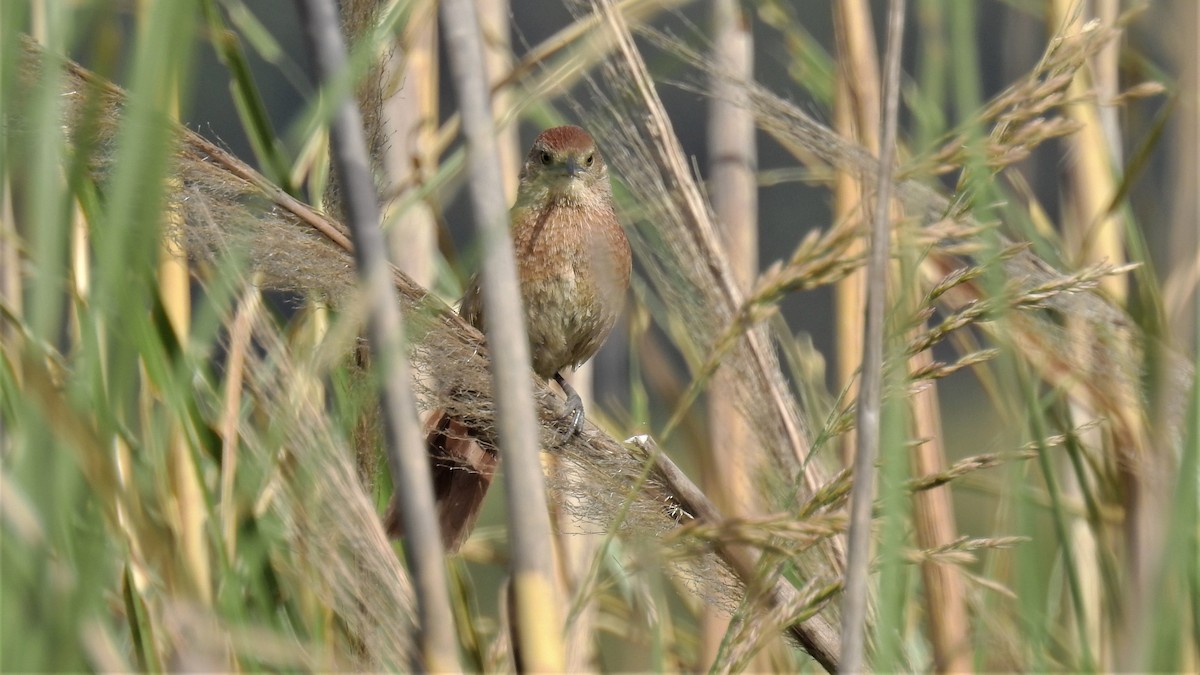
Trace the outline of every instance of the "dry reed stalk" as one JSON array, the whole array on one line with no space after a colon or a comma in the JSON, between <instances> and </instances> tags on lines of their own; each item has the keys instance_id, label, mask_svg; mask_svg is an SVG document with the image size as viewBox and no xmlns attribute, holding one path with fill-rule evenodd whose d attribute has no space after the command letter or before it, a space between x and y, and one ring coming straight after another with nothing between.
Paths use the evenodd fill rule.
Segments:
<instances>
[{"instance_id":1,"label":"dry reed stalk","mask_svg":"<svg viewBox=\"0 0 1200 675\"><path fill-rule=\"evenodd\" d=\"M1125 561L1130 580L1125 598L1115 598L1106 606L1095 556L1088 558L1086 552L1098 550L1097 534L1083 522L1075 521L1072 533L1076 549L1084 552L1078 565L1084 592L1084 617L1072 616L1073 621L1086 623L1084 633L1092 644L1103 646L1100 667L1114 667L1131 670L1146 662L1145 636L1137 627L1145 625L1154 609L1146 594L1152 595L1165 548L1166 522L1172 510L1170 499L1174 458L1164 451L1169 435L1157 430L1162 421L1157 410L1148 410L1140 417L1127 416L1124 422L1130 427L1114 448L1097 429L1080 439L1091 448L1117 458L1116 470L1123 489ZM1072 138L1068 206L1064 220L1065 237L1080 265L1099 260L1118 262L1125 260L1125 216L1119 211L1110 211L1110 204L1120 188L1122 153L1115 108L1097 104L1118 98L1117 44L1111 44L1091 57L1091 68L1073 82L1070 93L1081 101L1067 110L1081 128ZM1069 25L1083 24L1087 7L1056 1L1049 20ZM1129 283L1123 278L1106 280L1105 290L1118 303L1125 303ZM1114 641L1103 639L1106 612L1120 616L1121 628ZM1088 414L1087 392L1072 408L1076 415ZM1100 3L1095 9L1112 13L1112 3ZM1077 494L1081 487L1072 481L1068 494ZM1089 88L1096 89L1096 97L1084 98ZM1086 326L1070 325L1073 330L1087 330Z\"/></svg>"},{"instance_id":2,"label":"dry reed stalk","mask_svg":"<svg viewBox=\"0 0 1200 675\"><path fill-rule=\"evenodd\" d=\"M239 459L237 431L241 406L247 350L250 346L251 331L257 314L261 309L261 298L256 287L244 294L236 309L230 331L226 368L224 402L219 429L221 437L221 469L218 514L227 562L232 565L236 559L238 518L235 488L235 477Z\"/></svg>"},{"instance_id":3,"label":"dry reed stalk","mask_svg":"<svg viewBox=\"0 0 1200 675\"><path fill-rule=\"evenodd\" d=\"M966 590L958 567L933 560L921 561L925 600L925 613L929 623L929 638L933 649L935 666L939 672L968 672L974 669L971 639L971 625L967 609ZM921 476L943 472L947 466L936 387L928 386L913 394L910 400L916 437L922 440L911 451L911 470L914 475ZM913 494L913 521L918 547L930 549L946 545L958 538L950 486L946 484ZM933 361L931 351L925 350L909 359L910 368L930 367Z\"/></svg>"},{"instance_id":4,"label":"dry reed stalk","mask_svg":"<svg viewBox=\"0 0 1200 675\"><path fill-rule=\"evenodd\" d=\"M204 488L182 431L177 424L168 431L169 458L168 467L173 486L171 503L174 507L171 520L178 529L180 548L197 599L206 606L211 605L213 598L213 572L209 562L212 556L205 524L210 515ZM186 253L176 240L164 238L161 243L157 280L157 286L165 314L178 342L187 346L190 324L190 275ZM177 81L171 83L167 115L174 123L179 120L179 85ZM142 5L137 12L138 29L144 31L150 23L150 5ZM181 225L178 213L168 214L168 229ZM148 388L143 391L152 396Z\"/></svg>"},{"instance_id":5,"label":"dry reed stalk","mask_svg":"<svg viewBox=\"0 0 1200 675\"><path fill-rule=\"evenodd\" d=\"M857 444L853 469L855 478L851 494L850 519L847 540L847 564L842 605L842 667L849 672L861 672L867 663L865 641L868 623L868 580L870 556L870 531L875 490L875 464L880 445L882 392L885 376L883 365L885 346L884 308L887 303L892 176L896 145L901 51L905 9L904 0L893 0L889 3L887 44L883 66L880 152L875 182L876 200L873 212L867 279L867 296L861 384L857 413Z\"/></svg>"},{"instance_id":6,"label":"dry reed stalk","mask_svg":"<svg viewBox=\"0 0 1200 675\"><path fill-rule=\"evenodd\" d=\"M749 293L758 271L757 236L758 205L756 175L757 151L753 118L745 111L725 101L737 97L736 84L727 79L713 86L730 88L726 97L711 100L708 118L709 174L707 190L735 282L742 293ZM752 446L753 436L736 400L736 374L718 367L708 389L708 420L709 442L703 446L701 484L728 516L747 516L759 512L761 506L752 489L752 461L747 449ZM712 57L721 69L742 80L752 80L754 47L750 18L735 0L714 0L710 13L713 36ZM720 608L706 605L701 620L701 664L713 664L722 640L729 628L729 619ZM763 669L767 663L760 658L758 668Z\"/></svg>"},{"instance_id":7,"label":"dry reed stalk","mask_svg":"<svg viewBox=\"0 0 1200 675\"><path fill-rule=\"evenodd\" d=\"M577 598L585 589L585 581L591 562L598 554L604 535L594 531L579 520L563 502L567 500L577 500L578 487L570 487L588 478L570 463L555 455L547 453L542 456L547 471L554 481L569 487L551 494L553 508L552 515L555 528L558 566L556 574L561 598ZM598 668L596 636L599 629L600 608L597 602L588 602L566 626L565 634L566 670L573 673L596 672ZM589 361L567 376L567 380L581 397L587 410L596 410L593 395L594 362Z\"/></svg>"},{"instance_id":8,"label":"dry reed stalk","mask_svg":"<svg viewBox=\"0 0 1200 675\"><path fill-rule=\"evenodd\" d=\"M1173 60L1178 66L1181 104L1176 112L1175 133L1180 139L1171 155L1171 181L1165 193L1173 195L1191 195L1190 199L1175 199L1171 201L1169 244L1170 251L1169 274L1163 288L1163 301L1174 342L1184 348L1196 345L1198 311L1196 299L1200 296L1200 228L1195 227L1195 214L1200 213L1200 190L1194 189L1200 182L1200 41L1191 38L1200 33L1200 5L1183 1L1171 14L1178 21L1172 21L1172 32L1167 43L1174 45Z\"/></svg>"},{"instance_id":9,"label":"dry reed stalk","mask_svg":"<svg viewBox=\"0 0 1200 675\"><path fill-rule=\"evenodd\" d=\"M1120 45L1114 40L1092 56L1091 66L1073 80L1067 93L1079 102L1067 108L1067 113L1078 125L1078 131L1068 139L1066 199L1063 210L1063 237L1069 255L1078 266L1105 260L1119 264L1125 260L1123 223L1119 214L1107 212L1117 188L1117 172L1120 144L1115 127L1105 128L1105 114L1088 93L1093 81L1097 82L1096 94L1106 101L1116 97L1116 55ZM1098 666L1112 668L1107 639L1103 639L1104 591L1099 567L1101 542L1083 518L1071 521L1071 548L1078 553L1076 566L1083 595L1084 616L1069 616L1068 621L1085 624L1078 633L1098 649ZM1051 4L1046 20L1076 31L1085 23L1086 3L1057 0ZM1128 294L1127 278L1114 276L1105 280L1104 287L1116 302L1123 304ZM1065 495L1078 499L1085 488L1079 482L1092 480L1065 470L1062 488ZM1104 440L1102 431L1098 427L1082 435L1081 443L1103 453ZM1072 412L1075 419L1086 418L1090 406L1075 404ZM1105 93L1100 81L1107 81L1110 91ZM1086 325L1076 325L1073 330L1086 330ZM1115 108L1107 108L1107 113L1116 114ZM1102 62L1111 66L1111 71L1103 67Z\"/></svg>"},{"instance_id":10,"label":"dry reed stalk","mask_svg":"<svg viewBox=\"0 0 1200 675\"><path fill-rule=\"evenodd\" d=\"M1076 265L1081 267L1100 260L1119 266L1126 261L1123 227L1119 214L1109 214L1109 206L1117 190L1119 138L1108 136L1096 99L1090 94L1096 79L1112 83L1113 91L1101 100L1108 101L1115 97L1115 61L1107 60L1114 72L1101 74L1095 60L1119 46L1115 39L1098 49L1090 66L1082 69L1072 80L1066 92L1068 98L1078 102L1066 107L1066 115L1077 124L1077 132L1070 137L1067 170L1069 174L1067 211L1069 215L1063 219L1066 239ZM1084 3L1077 0L1053 0L1048 21L1053 23L1059 33L1078 32L1089 19L1084 14ZM1123 304L1128 292L1125 277L1109 277L1102 286L1119 304Z\"/></svg>"},{"instance_id":11,"label":"dry reed stalk","mask_svg":"<svg viewBox=\"0 0 1200 675\"><path fill-rule=\"evenodd\" d=\"M856 139L870 152L879 154L880 83L870 9L864 0L845 0L835 5L835 21L840 69L835 107L836 129L846 138ZM926 612L935 666L942 672L966 672L972 669L970 630L964 585L956 567L927 560L921 563ZM854 376L861 363L861 351L857 336L863 334L865 270L859 270L836 284L839 382L850 399L858 392ZM946 465L936 380L912 392L909 401L916 437L925 440L911 449L911 471L918 476L941 472ZM913 524L919 547L935 548L958 538L949 485L913 494ZM840 171L835 186L834 220L841 227L861 228L861 206L867 194L854 176ZM924 350L910 358L910 369L917 372L932 365L932 355ZM848 465L857 432L852 429L843 436L843 453ZM856 238L851 253L861 252L861 240ZM909 299L909 307L919 306L920 296ZM893 209L893 216L900 216L899 209ZM903 289L911 296L914 289Z\"/></svg>"},{"instance_id":12,"label":"dry reed stalk","mask_svg":"<svg viewBox=\"0 0 1200 675\"><path fill-rule=\"evenodd\" d=\"M423 200L410 204L402 210L398 208L399 196L408 190L421 189L435 170L438 161L434 146L438 115L438 69L436 5L430 0L415 5L395 45L385 54L381 121L386 142L381 162L384 202L384 221L393 223L387 234L391 257L397 267L419 285L429 287L434 280L437 249L437 224L433 208Z\"/></svg>"},{"instance_id":13,"label":"dry reed stalk","mask_svg":"<svg viewBox=\"0 0 1200 675\"><path fill-rule=\"evenodd\" d=\"M841 0L834 4L834 24L839 78L835 81L834 128L842 137L855 140L876 156L879 150L878 123L880 117L878 57L869 8L864 0ZM836 338L837 383L848 399L856 398L858 391L857 374L862 362L860 335L864 335L863 323L866 280L865 269L856 269L834 285ZM857 176L847 171L838 171L834 184L833 222L858 234L866 231L863 207L867 194ZM841 437L842 463L846 466L852 465L856 434L852 428ZM846 256L860 258L866 256L862 236L856 236L846 250Z\"/></svg>"},{"instance_id":14,"label":"dry reed stalk","mask_svg":"<svg viewBox=\"0 0 1200 675\"><path fill-rule=\"evenodd\" d=\"M355 242L355 262L367 300L367 329L381 375L380 398L386 454L393 483L403 505L404 525L409 544L405 550L413 571L418 603L422 663L429 670L455 670L459 668L453 618L448 597L439 528L435 519L431 473L416 413L416 405L405 348L404 326L379 225L380 215L362 119L353 101L340 101L330 129L333 164L340 178L347 221ZM336 13L332 0L309 0L299 6L303 25L321 81L328 82L344 75L347 60L343 40L335 21Z\"/></svg>"},{"instance_id":15,"label":"dry reed stalk","mask_svg":"<svg viewBox=\"0 0 1200 675\"><path fill-rule=\"evenodd\" d=\"M509 0L479 0L477 5L484 52L484 62L489 90L492 94L492 117L496 120L504 120L506 114L514 110L512 89L500 86L513 69L514 59L511 43L511 9ZM496 124L496 135L505 200L508 205L516 200L519 173L522 160L518 127L514 118L509 124Z\"/></svg>"},{"instance_id":16,"label":"dry reed stalk","mask_svg":"<svg viewBox=\"0 0 1200 675\"><path fill-rule=\"evenodd\" d=\"M481 277L489 349L497 356L491 362L500 445L504 448L507 525L509 531L513 626L513 654L519 670L562 671L565 661L562 640L562 620L556 595L554 553L529 373L531 361L518 282L513 243L509 235L509 219L485 63L481 31L474 4L468 0L445 0L441 6L447 48L466 140L475 230L485 252Z\"/></svg>"},{"instance_id":17,"label":"dry reed stalk","mask_svg":"<svg viewBox=\"0 0 1200 675\"><path fill-rule=\"evenodd\" d=\"M723 538L718 537L713 543L718 555L749 588L757 588L764 606L773 611L790 608L793 612L785 612L792 620L779 622L778 630L784 630L830 673L840 671L837 651L839 636L817 611L828 599L828 595L817 601L805 600L789 582L776 578L773 573L764 579L760 569L764 557L743 546L731 545ZM661 453L651 437L641 436L629 440L647 455L653 469L652 476L667 487L673 503L673 511L680 514L680 521L720 527L725 519L709 498L667 457ZM794 612L802 607L808 610L798 618Z\"/></svg>"},{"instance_id":18,"label":"dry reed stalk","mask_svg":"<svg viewBox=\"0 0 1200 675\"><path fill-rule=\"evenodd\" d=\"M497 120L497 137L506 203L512 204L516 199L521 160L517 119L520 106L514 104L516 89L505 84L510 82L515 65L511 42L511 8L508 0L487 0L479 4L481 28L483 36L489 85L491 89L493 118ZM578 580L585 575L599 538L585 532L556 499L552 499L551 515L554 526L557 595L561 598L572 597ZM583 611L567 628L565 635L565 667L568 672L584 672L595 668L594 621L597 608L592 606ZM588 407L591 402L591 380L592 366L590 362L565 377ZM553 454L542 453L541 457L546 473L566 483L583 479L574 475L573 468Z\"/></svg>"}]
</instances>

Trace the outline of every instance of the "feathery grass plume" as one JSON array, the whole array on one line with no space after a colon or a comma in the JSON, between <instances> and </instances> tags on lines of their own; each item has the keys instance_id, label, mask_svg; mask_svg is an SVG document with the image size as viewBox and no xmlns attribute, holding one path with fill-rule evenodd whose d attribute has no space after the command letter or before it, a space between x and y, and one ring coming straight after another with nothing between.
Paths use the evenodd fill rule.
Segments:
<instances>
[{"instance_id":1,"label":"feathery grass plume","mask_svg":"<svg viewBox=\"0 0 1200 675\"><path fill-rule=\"evenodd\" d=\"M742 294L731 286L731 274L715 237L711 212L671 139L669 125L642 110L648 96L653 96L652 85L635 88L640 76L631 72L631 51L605 62L598 78L589 78L590 105L578 106L600 129L625 186L632 192L639 210L628 218L638 224L631 233L662 306L675 309L670 319L679 321L687 333L671 335L683 344L685 353L710 355L742 307ZM761 325L742 334L724 362L741 375L737 383L739 407L756 433L763 456L755 462L784 470L784 476L798 477L808 454L807 428L785 384L771 345L771 332ZM802 480L814 488L823 482L818 474ZM754 85L738 81L734 88ZM693 369L703 371L701 364L693 363Z\"/></svg>"},{"instance_id":2,"label":"feathery grass plume","mask_svg":"<svg viewBox=\"0 0 1200 675\"><path fill-rule=\"evenodd\" d=\"M600 69L600 77L588 78L590 104L576 106L605 141L610 161L638 205L637 224L629 234L664 306L672 309L670 318L685 329L671 334L686 352L710 354L721 330L731 322L742 301L742 293L736 288L713 226L711 212L685 162L630 37L622 34L616 12L598 4L595 8L618 35L620 49ZM777 488L792 494L800 483L802 500L824 482L818 463L809 462L809 433L777 363L769 329L761 325L742 334L724 362L737 375L733 394L758 443L739 451L753 453L748 460L754 475L777 477ZM805 574L837 576L840 565L840 541L834 539L819 547Z\"/></svg>"},{"instance_id":3,"label":"feathery grass plume","mask_svg":"<svg viewBox=\"0 0 1200 675\"><path fill-rule=\"evenodd\" d=\"M1087 272L1061 273L1028 248L1002 255L998 265L1017 293L1028 292L1032 302L1042 289L1063 289L1036 308L1046 311L1011 314L1008 327L1045 380L1092 398L1087 407L1109 417L1124 430L1127 457L1140 425L1128 417L1131 410L1137 410L1140 339L1128 315L1100 294L1079 291L1098 275L1121 273L1129 269L1115 266L1096 267ZM1033 71L1025 78L1000 94L976 115L976 123L994 126L987 152L989 165L1004 166L1010 153L1025 153L1065 131L1056 125L1046 126L1045 117L1072 102L1062 93L1088 58L1119 35L1120 27L1090 23L1076 33L1056 35ZM974 197L967 191L945 198L916 178L929 174L934 163L958 169L966 158L964 138L957 136L945 144L945 161L934 162L918 159L903 168L896 186L896 197L921 227L953 225L932 247L925 265L933 278L942 278L965 265L959 258L986 257L977 263L990 270L986 259L1015 245L1003 234L994 234L995 247L973 236L983 226L966 213ZM875 160L866 150L842 138L798 107L763 86L749 84L746 97L736 101L754 112L759 125L794 153L801 162L853 172L870 181ZM1167 384L1170 427L1177 429L1191 366L1178 353L1168 352L1173 380ZM696 68L711 69L701 54L676 39L644 27L639 33ZM961 286L970 293L949 293L939 296L940 304L954 311L991 293L974 280ZM706 95L718 95L704 77L684 78L683 86ZM1060 324L1061 316L1075 316L1087 327L1074 336ZM1070 347L1082 339L1088 343Z\"/></svg>"},{"instance_id":4,"label":"feathery grass plume","mask_svg":"<svg viewBox=\"0 0 1200 675\"><path fill-rule=\"evenodd\" d=\"M1130 271L1130 266L1103 264L1065 273L1057 270L1027 246L1014 244L991 223L981 224L969 214L981 196L974 192L982 177L965 168L958 192L948 199L921 183L929 176L961 168L972 156L966 135L954 133L936 156L920 157L907 165L895 189L916 228L925 230L923 272L933 287L913 317L898 321L910 326L939 307L945 320L912 339L908 353L919 352L974 324L996 335L1002 344L1020 347L1013 355L1032 364L1041 378L1080 402L1090 417L1108 419L1116 442L1105 449L1112 461L1137 465L1149 442L1143 418L1165 419L1168 429L1178 430L1192 366L1179 354L1157 343L1148 345L1170 363L1159 415L1149 410L1141 376L1147 340L1126 313L1094 289L1100 279ZM982 150L984 171L992 176L1044 143L1074 130L1063 114L1064 107L1081 101L1064 93L1091 56L1115 39L1121 26L1093 24L1055 36L1031 73L988 104L965 126L990 125L993 130ZM800 109L762 86L750 85L749 95L734 101L757 113L759 125L815 171L831 166L869 178L876 160L861 148L841 138ZM681 75L684 88L710 96L722 95L710 82L713 64L683 41L642 26L640 34L652 44L690 64L698 73ZM968 365L978 365L999 355L999 350L975 350L965 353L958 367L928 366L917 375L948 374ZM829 429L845 429L846 415L836 415L817 438L828 438ZM679 283L675 277L663 275L664 284ZM1080 322L1068 329L1065 318ZM999 286L988 279L999 273ZM900 230L911 238L911 226Z\"/></svg>"},{"instance_id":5,"label":"feathery grass plume","mask_svg":"<svg viewBox=\"0 0 1200 675\"><path fill-rule=\"evenodd\" d=\"M291 350L269 318L261 311L253 313L247 342L256 348L246 350L245 392L247 411L238 416L237 436L243 445L246 460L264 480L254 509L257 514L268 510L279 519L288 546L276 553L279 572L291 578L285 587L310 589L332 613L341 645L338 655L361 668L405 668L416 657L414 611L411 585L381 528L373 501L362 490L346 439L330 423L323 401L306 394L319 362ZM207 391L209 412L214 426L222 413L220 391Z\"/></svg>"},{"instance_id":6,"label":"feathery grass plume","mask_svg":"<svg viewBox=\"0 0 1200 675\"><path fill-rule=\"evenodd\" d=\"M633 86L623 55L615 55L603 64L598 78L588 77L589 105L576 102L576 108L598 128L625 185L632 193L639 210L627 219L638 224L631 232L664 305L679 308L678 315L688 330L686 341L705 354L721 328L727 325L740 304L731 300L742 296L733 289L728 264L721 258L710 211L686 165L674 165L685 158L673 155L673 140L664 135L671 130L647 121L641 94ZM765 335L752 332L742 340L735 363L746 363L762 399L771 403L750 416L751 425L773 440L764 447L779 457L778 463L795 467L807 453L802 424L787 397Z\"/></svg>"}]
</instances>

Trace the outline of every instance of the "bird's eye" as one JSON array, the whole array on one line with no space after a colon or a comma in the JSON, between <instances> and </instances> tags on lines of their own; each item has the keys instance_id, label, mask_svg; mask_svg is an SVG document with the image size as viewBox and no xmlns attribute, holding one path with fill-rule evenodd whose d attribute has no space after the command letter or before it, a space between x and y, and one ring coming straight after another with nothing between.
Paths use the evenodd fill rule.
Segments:
<instances>
[{"instance_id":1,"label":"bird's eye","mask_svg":"<svg viewBox=\"0 0 1200 675\"><path fill-rule=\"evenodd\" d=\"M540 159L542 163L547 165L551 163L553 158L551 154L547 151L543 151L540 156Z\"/></svg>"},{"instance_id":2,"label":"bird's eye","mask_svg":"<svg viewBox=\"0 0 1200 675\"><path fill-rule=\"evenodd\" d=\"M595 160L594 154L588 154L584 160L585 166L590 167L594 164L594 158Z\"/></svg>"}]
</instances>

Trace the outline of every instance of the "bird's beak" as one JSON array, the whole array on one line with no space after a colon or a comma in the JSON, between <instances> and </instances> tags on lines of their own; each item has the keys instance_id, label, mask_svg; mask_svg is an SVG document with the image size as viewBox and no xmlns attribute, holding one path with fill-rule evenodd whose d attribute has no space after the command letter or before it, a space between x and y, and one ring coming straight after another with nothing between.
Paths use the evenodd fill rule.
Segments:
<instances>
[{"instance_id":1,"label":"bird's beak","mask_svg":"<svg viewBox=\"0 0 1200 675\"><path fill-rule=\"evenodd\" d=\"M565 167L566 175L573 178L578 176L582 172L582 168L575 157L568 157L565 163Z\"/></svg>"}]
</instances>

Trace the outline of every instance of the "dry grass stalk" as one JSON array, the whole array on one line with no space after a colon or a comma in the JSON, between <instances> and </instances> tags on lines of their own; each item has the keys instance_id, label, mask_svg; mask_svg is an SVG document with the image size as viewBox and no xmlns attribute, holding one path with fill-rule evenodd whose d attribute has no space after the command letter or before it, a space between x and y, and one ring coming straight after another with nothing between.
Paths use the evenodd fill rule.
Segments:
<instances>
[{"instance_id":1,"label":"dry grass stalk","mask_svg":"<svg viewBox=\"0 0 1200 675\"><path fill-rule=\"evenodd\" d=\"M436 7L434 2L423 2L414 7L396 44L384 56L384 71L381 121L387 140L381 163L383 183L381 193L384 197L384 221L392 223L388 235L391 258L399 269L421 286L428 287L434 281L437 249L437 224L433 208L422 199L399 210L399 195L406 190L420 189L429 179L438 163L434 145L438 116L438 80Z\"/></svg>"},{"instance_id":2,"label":"dry grass stalk","mask_svg":"<svg viewBox=\"0 0 1200 675\"><path fill-rule=\"evenodd\" d=\"M757 554L741 546L729 545L724 539L714 543L718 557L750 588L759 588L757 604L761 604L772 611L783 611L796 620L779 624L815 659L831 673L837 670L837 634L818 612L829 597L828 593L821 595L822 602L816 604L804 599L791 584L778 578L779 566L770 564L770 557ZM647 437L638 437L632 440L639 449L647 455L647 463L653 467L651 478L667 486L672 513L683 522L694 520L703 524L724 523L724 518L703 492L688 480L678 467L659 451L653 440ZM779 608L806 607L802 618ZM748 597L756 596L748 592Z\"/></svg>"},{"instance_id":3,"label":"dry grass stalk","mask_svg":"<svg viewBox=\"0 0 1200 675\"><path fill-rule=\"evenodd\" d=\"M1068 95L1079 102L1066 110L1079 129L1069 140L1068 182L1063 221L1065 246L1077 266L1100 260L1120 265L1125 259L1125 214L1110 207L1121 186L1122 145L1113 108L1099 105L1118 96L1115 44L1099 50L1069 88ZM1142 428L1130 437L1147 437L1132 448L1137 461L1118 467L1124 487L1125 531L1128 569L1132 579L1125 605L1130 609L1123 618L1132 625L1143 625L1149 606L1144 600L1157 572L1165 534L1164 513L1169 513L1170 459L1151 450L1154 439ZM1072 522L1072 543L1080 553L1079 569L1086 617L1075 617L1075 621L1087 621L1083 631L1092 645L1104 645L1102 619L1103 593L1097 535L1085 521ZM1088 19L1086 4L1055 0L1048 20L1076 29ZM1120 658L1118 667L1127 669L1145 661L1137 629L1122 631L1126 642L1115 649ZM1126 277L1110 277L1103 281L1105 291L1116 302L1124 305L1129 291ZM1063 490L1075 498L1085 489L1070 471L1065 473L1069 478ZM1104 447L1103 432L1096 430L1080 439L1088 448ZM1101 667L1113 667L1112 654L1105 648L1100 653ZM1091 406L1081 401L1075 405L1077 415L1086 416ZM1088 330L1087 325L1069 325L1068 330ZM1139 424L1155 424L1150 416Z\"/></svg>"},{"instance_id":4,"label":"dry grass stalk","mask_svg":"<svg viewBox=\"0 0 1200 675\"><path fill-rule=\"evenodd\" d=\"M855 140L872 153L878 154L878 135L880 112L879 96L881 91L875 36L869 8L863 0L842 0L834 4L834 24L839 75L835 83L834 128L842 137ZM863 334L866 280L865 271L857 269L835 285L837 345L837 382L848 398L856 398L858 390L857 376L862 360L861 343L857 337ZM833 219L839 226L858 233L865 232L863 208L867 195L856 174L839 170L835 176ZM856 432L851 430L841 437L842 463L848 467L852 462ZM861 238L855 237L847 254L851 257L865 257L865 247Z\"/></svg>"},{"instance_id":5,"label":"dry grass stalk","mask_svg":"<svg viewBox=\"0 0 1200 675\"><path fill-rule=\"evenodd\" d=\"M927 616L930 623L930 640L933 646L935 666L941 672L965 672L973 667L969 618L963 581L956 568L935 560L921 562ZM942 471L946 465L940 410L937 400L936 380L931 379L928 386L913 393L910 399L916 436L924 440L911 450L911 471L918 476ZM957 538L952 496L948 485L913 492L913 519L918 545L927 548L942 546ZM933 366L932 352L925 350L910 358L909 367L916 370Z\"/></svg>"},{"instance_id":6,"label":"dry grass stalk","mask_svg":"<svg viewBox=\"0 0 1200 675\"><path fill-rule=\"evenodd\" d=\"M1200 293L1200 228L1193 227L1196 213L1200 213L1200 192L1192 189L1200 180L1200 67L1200 42L1184 36L1195 35L1200 28L1200 7L1192 3L1184 3L1171 14L1173 58L1181 74L1178 83L1179 91L1190 93L1175 112L1175 125L1179 139L1172 154L1171 180L1166 193L1174 195L1193 195L1190 199L1176 200L1168 215L1171 224L1169 248L1171 252L1170 271L1163 288L1163 300L1171 331L1177 345L1196 345L1198 312L1196 299Z\"/></svg>"},{"instance_id":7,"label":"dry grass stalk","mask_svg":"<svg viewBox=\"0 0 1200 675\"><path fill-rule=\"evenodd\" d=\"M386 455L393 484L403 504L405 530L410 545L405 549L414 578L419 614L420 649L423 666L434 671L458 669L457 645L448 594L439 527L435 517L432 479L418 418L405 345L404 325L379 224L381 215L371 169L371 157L364 131L364 121L355 103L349 99L338 102L330 128L332 160L342 188L342 206L355 244L354 257L365 300L367 330L380 377L378 386ZM301 20L320 80L327 83L345 75L347 60L343 37L335 24L336 10L332 0L310 0L300 5ZM376 119L366 126L377 131L380 125Z\"/></svg>"},{"instance_id":8,"label":"dry grass stalk","mask_svg":"<svg viewBox=\"0 0 1200 675\"><path fill-rule=\"evenodd\" d=\"M508 215L489 86L487 81L482 36L474 4L468 0L445 0L441 6L448 53L460 109L470 166L470 183L475 227L485 252L480 280L487 323L488 346L497 355L491 364L496 402L499 440L505 456L506 513L509 534L513 627L513 651L518 668L540 671L561 671L566 661L562 643L562 619L556 594L556 564L541 462L529 371L531 362Z\"/></svg>"},{"instance_id":9,"label":"dry grass stalk","mask_svg":"<svg viewBox=\"0 0 1200 675\"><path fill-rule=\"evenodd\" d=\"M885 375L884 362L885 344L884 309L888 302L888 286L893 161L896 148L899 107L900 63L905 10L904 0L893 0L889 3L887 45L883 66L880 156L875 168L875 201L872 218L867 275L866 313L863 340L863 354L856 420L857 438L853 465L854 481L851 492L850 519L847 536L847 560L844 593L842 599L842 667L849 672L860 672L867 663L866 642L869 621L868 582L871 551L871 529L876 467L882 435L882 400Z\"/></svg>"},{"instance_id":10,"label":"dry grass stalk","mask_svg":"<svg viewBox=\"0 0 1200 675\"><path fill-rule=\"evenodd\" d=\"M175 507L167 515L175 530L196 600L207 606L212 604L213 572L209 561L212 557L205 528L209 510L205 502L205 489L181 429L175 425L169 432L169 461L168 466L174 499L168 501ZM186 253L176 239L162 239L157 279L158 291L168 320L177 340L186 345L190 326L190 275ZM172 122L179 121L179 82L172 85L167 113ZM137 13L139 28L144 31L150 23L150 6L141 6ZM82 265L87 258L87 248L85 242L76 248L76 262ZM149 387L144 391L146 408L150 407L155 393ZM170 214L170 227L179 227L178 214ZM77 268L74 279L87 279L90 275ZM86 230L81 218L76 229L81 234Z\"/></svg>"},{"instance_id":11,"label":"dry grass stalk","mask_svg":"<svg viewBox=\"0 0 1200 675\"><path fill-rule=\"evenodd\" d=\"M747 294L758 270L758 206L756 176L757 150L753 120L747 112L720 99L711 100L708 113L709 171L708 192L734 277L741 291ZM754 514L762 508L752 489L750 456L741 450L752 445L753 435L737 405L735 373L717 370L707 400L709 439L703 459L702 483L724 512L732 516ZM712 3L711 22L714 38L712 58L724 70L747 80L753 79L754 45L749 17L735 0L716 0ZM728 617L719 609L710 605L705 607L701 620L701 664L713 664L719 646L729 627ZM713 86L735 86L728 79ZM736 98L736 91L729 91L727 98Z\"/></svg>"},{"instance_id":12,"label":"dry grass stalk","mask_svg":"<svg viewBox=\"0 0 1200 675\"><path fill-rule=\"evenodd\" d=\"M485 57L484 61L489 89L492 94L492 112L494 120L502 120L513 108L514 91L501 85L514 69L514 59L510 36L512 32L510 4L508 0L482 0L477 3ZM519 173L522 160L518 129L516 124L497 124L496 136L506 203L511 204L516 200Z\"/></svg>"},{"instance_id":13,"label":"dry grass stalk","mask_svg":"<svg viewBox=\"0 0 1200 675\"><path fill-rule=\"evenodd\" d=\"M848 0L835 4L835 25L840 76L835 93L835 128L843 137L856 140L871 153L879 154L878 123L880 118L879 77L870 9L863 0ZM929 561L922 566L930 640L938 670L959 672L970 670L969 625L961 580L954 570ZM862 359L858 336L862 334L865 276L859 269L836 284L838 347L838 379L847 397L854 398L857 392L856 375ZM936 384L928 380L924 386L910 389L910 400L916 435L927 440L913 448L913 471L919 475L938 471L945 464ZM947 488L913 496L914 524L919 544L929 548L957 537L951 500ZM867 196L853 174L839 171L834 188L834 219L839 228L861 230L861 206ZM932 355L925 350L912 355L908 369L918 372L932 368ZM855 441L855 428L842 436L843 462L849 464ZM856 239L851 251L861 254L861 240Z\"/></svg>"},{"instance_id":14,"label":"dry grass stalk","mask_svg":"<svg viewBox=\"0 0 1200 675\"><path fill-rule=\"evenodd\" d=\"M1067 214L1064 218L1064 233L1076 264L1080 266L1099 261L1120 265L1125 262L1123 224L1118 214L1109 214L1109 206L1117 191L1120 139L1109 134L1103 123L1096 95L1106 102L1117 95L1115 62L1108 56L1104 61L1110 66L1103 71L1098 68L1101 57L1114 53L1117 47L1116 41L1110 41L1094 53L1090 62L1071 79L1065 95L1076 103L1067 107L1065 111L1075 128L1068 141L1071 148L1066 169L1069 173ZM1085 23L1084 4L1073 0L1054 0L1048 20L1059 26L1061 31L1078 32ZM1113 299L1123 304L1128 292L1128 281L1122 277L1113 277L1105 281L1104 288ZM1109 84L1092 94L1093 81L1098 79Z\"/></svg>"}]
</instances>

